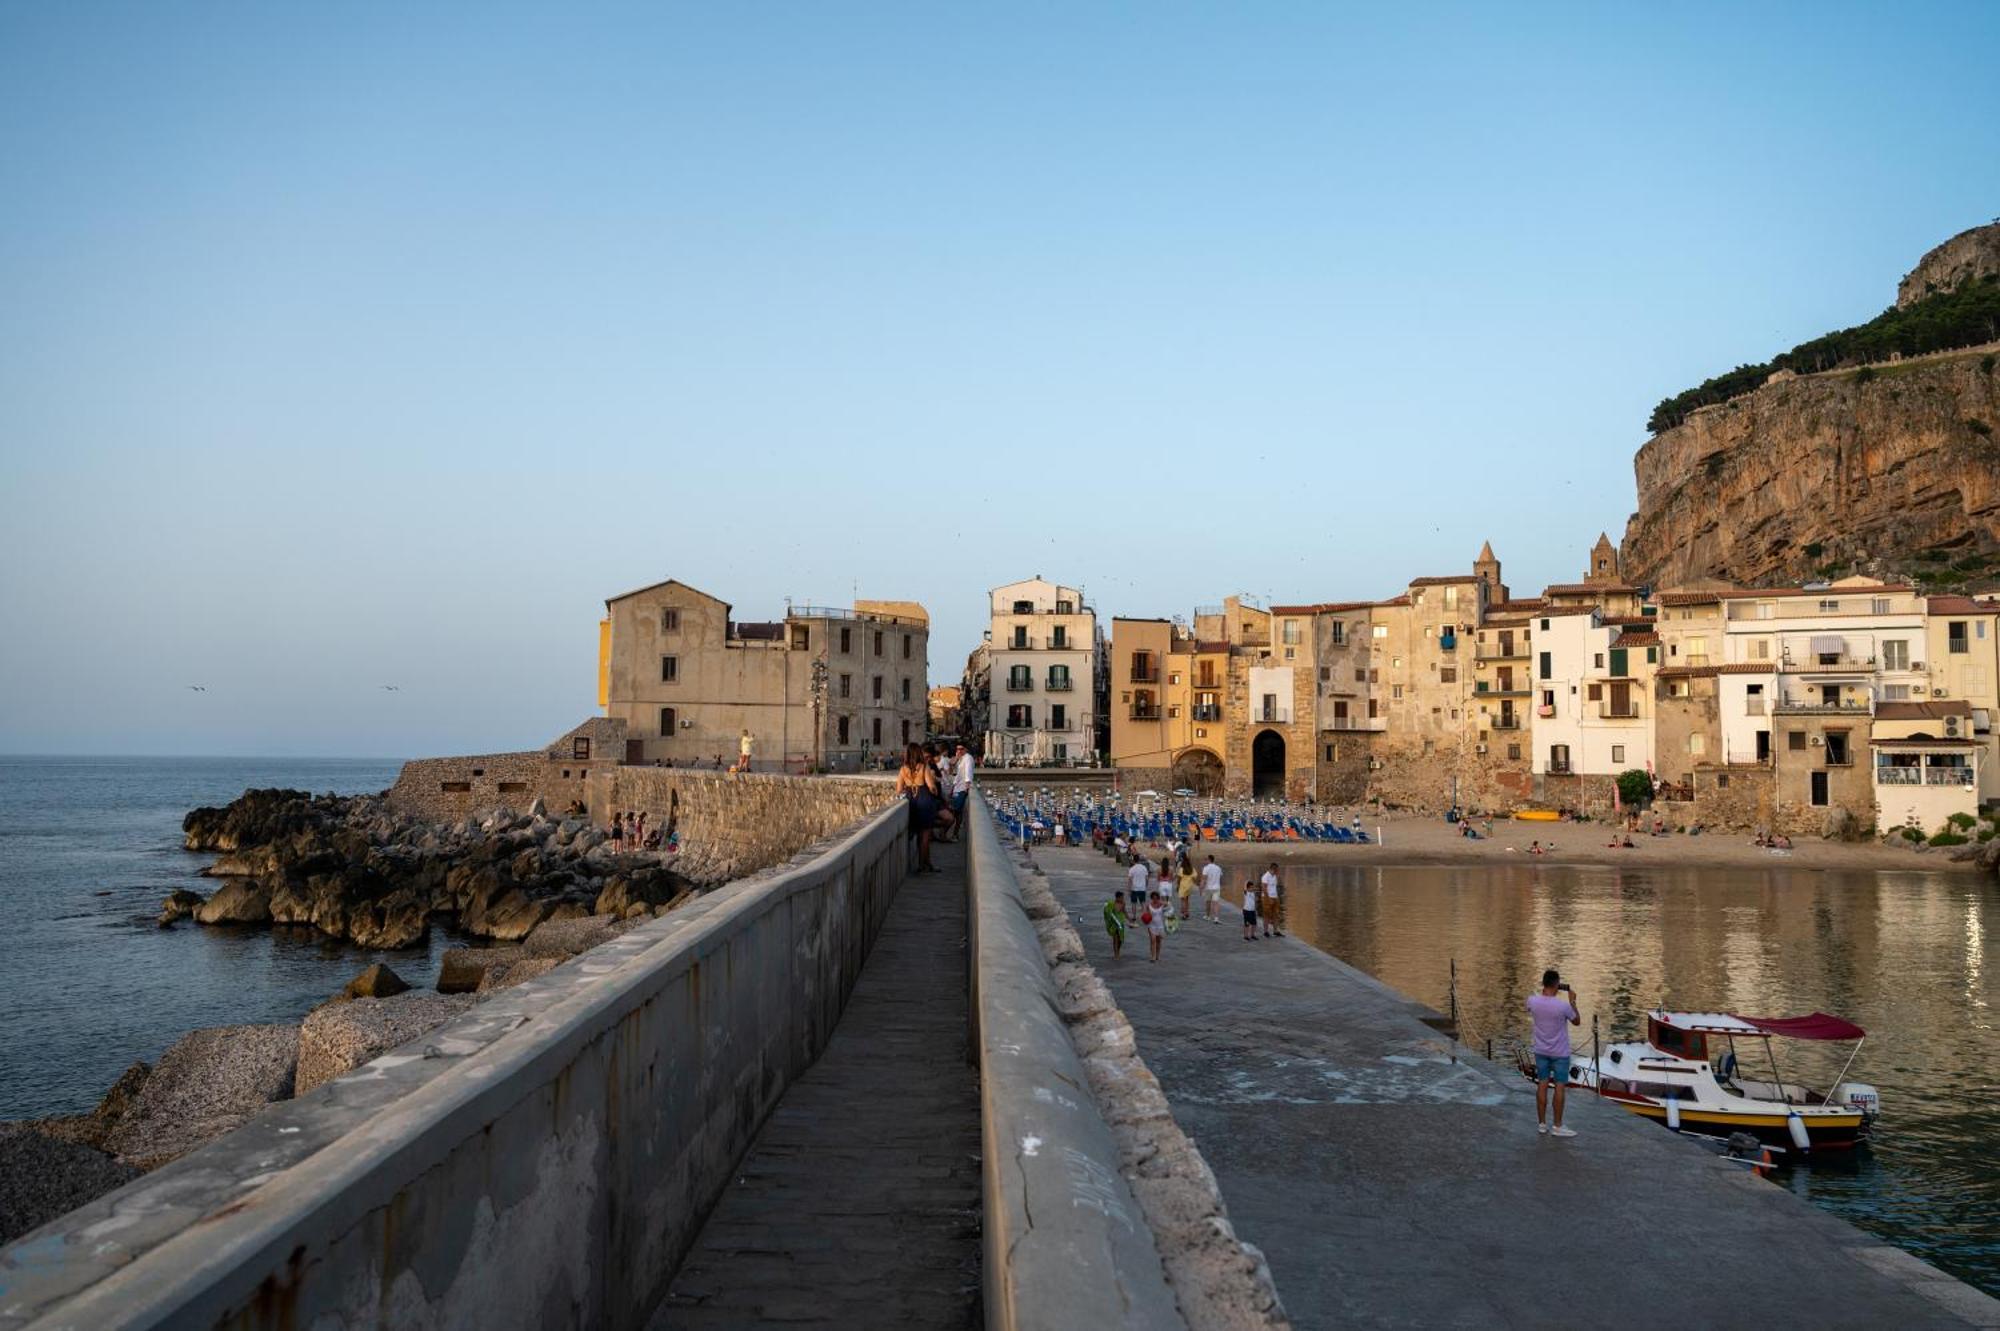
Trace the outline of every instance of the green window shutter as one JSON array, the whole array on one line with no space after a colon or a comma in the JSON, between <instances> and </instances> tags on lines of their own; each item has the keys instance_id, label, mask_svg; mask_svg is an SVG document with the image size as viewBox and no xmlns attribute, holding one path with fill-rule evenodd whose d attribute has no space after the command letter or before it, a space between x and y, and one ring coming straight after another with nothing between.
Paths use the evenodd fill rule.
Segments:
<instances>
[{"instance_id":1,"label":"green window shutter","mask_svg":"<svg viewBox=\"0 0 2000 1331\"><path fill-rule=\"evenodd\" d=\"M1609 654L1610 666L1610 674L1614 677L1622 677L1628 675L1628 649L1612 649Z\"/></svg>"}]
</instances>

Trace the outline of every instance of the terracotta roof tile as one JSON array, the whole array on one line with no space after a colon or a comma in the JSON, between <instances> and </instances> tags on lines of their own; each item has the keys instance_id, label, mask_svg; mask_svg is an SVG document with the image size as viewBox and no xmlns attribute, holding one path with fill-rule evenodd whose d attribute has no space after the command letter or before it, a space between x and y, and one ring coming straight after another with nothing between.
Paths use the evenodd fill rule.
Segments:
<instances>
[{"instance_id":1,"label":"terracotta roof tile","mask_svg":"<svg viewBox=\"0 0 2000 1331\"><path fill-rule=\"evenodd\" d=\"M1468 573L1462 575L1417 577L1409 580L1408 586L1413 587L1424 586L1473 583L1478 580L1475 574Z\"/></svg>"}]
</instances>

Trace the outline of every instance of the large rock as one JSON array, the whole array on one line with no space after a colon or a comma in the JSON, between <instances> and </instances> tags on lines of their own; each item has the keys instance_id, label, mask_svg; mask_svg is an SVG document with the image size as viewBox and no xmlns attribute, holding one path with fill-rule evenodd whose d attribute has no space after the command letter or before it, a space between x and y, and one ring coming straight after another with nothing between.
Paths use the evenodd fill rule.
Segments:
<instances>
[{"instance_id":1,"label":"large rock","mask_svg":"<svg viewBox=\"0 0 2000 1331\"><path fill-rule=\"evenodd\" d=\"M547 973L562 964L565 958L553 956L525 957L506 965L491 968L485 972L477 992L484 997L524 983Z\"/></svg>"},{"instance_id":2,"label":"large rock","mask_svg":"<svg viewBox=\"0 0 2000 1331\"><path fill-rule=\"evenodd\" d=\"M149 1170L174 1159L239 1126L268 1103L288 1099L293 1094L299 1027L288 1025L248 1025L197 1030L179 1040L160 1059L104 1142L105 1149L126 1163Z\"/></svg>"},{"instance_id":3,"label":"large rock","mask_svg":"<svg viewBox=\"0 0 2000 1331\"><path fill-rule=\"evenodd\" d=\"M254 880L236 879L227 883L195 910L194 917L201 924L268 923L272 919L270 890Z\"/></svg>"},{"instance_id":4,"label":"large rock","mask_svg":"<svg viewBox=\"0 0 2000 1331\"><path fill-rule=\"evenodd\" d=\"M365 969L343 988L342 995L349 999L390 997L409 991L411 987L392 969L383 963L377 963Z\"/></svg>"},{"instance_id":5,"label":"large rock","mask_svg":"<svg viewBox=\"0 0 2000 1331\"><path fill-rule=\"evenodd\" d=\"M199 893L186 889L177 889L164 900L158 922L163 927L169 926L180 919L193 917L198 909L204 904L204 899Z\"/></svg>"},{"instance_id":6,"label":"large rock","mask_svg":"<svg viewBox=\"0 0 2000 1331\"><path fill-rule=\"evenodd\" d=\"M517 945L486 948L453 948L446 951L441 959L437 990L444 994L472 993L479 989L488 970L504 966L521 959L525 954Z\"/></svg>"},{"instance_id":7,"label":"large rock","mask_svg":"<svg viewBox=\"0 0 2000 1331\"><path fill-rule=\"evenodd\" d=\"M141 1171L89 1146L45 1135L24 1124L0 1124L0 1244L5 1244L140 1176Z\"/></svg>"},{"instance_id":8,"label":"large rock","mask_svg":"<svg viewBox=\"0 0 2000 1331\"><path fill-rule=\"evenodd\" d=\"M612 939L621 933L619 917L607 915L562 919L553 919L539 925L524 939L523 950L527 957L564 959L577 955Z\"/></svg>"},{"instance_id":9,"label":"large rock","mask_svg":"<svg viewBox=\"0 0 2000 1331\"><path fill-rule=\"evenodd\" d=\"M1964 231L1930 250L1899 283L1896 304L1905 308L1929 296L1954 290L1982 277L2000 273L2000 223L1992 223Z\"/></svg>"},{"instance_id":10,"label":"large rock","mask_svg":"<svg viewBox=\"0 0 2000 1331\"><path fill-rule=\"evenodd\" d=\"M429 1031L472 1007L473 997L414 991L389 998L367 998L322 1006L309 1014L297 1033L297 1089L301 1095Z\"/></svg>"},{"instance_id":11,"label":"large rock","mask_svg":"<svg viewBox=\"0 0 2000 1331\"><path fill-rule=\"evenodd\" d=\"M151 1066L143 1061L136 1061L125 1071L92 1111L87 1114L47 1118L35 1121L28 1125L44 1135L103 1150L109 1137L136 1102L138 1094L151 1072Z\"/></svg>"},{"instance_id":12,"label":"large rock","mask_svg":"<svg viewBox=\"0 0 2000 1331\"><path fill-rule=\"evenodd\" d=\"M427 936L430 912L430 899L407 887L370 902L360 904L347 911L346 936L359 946L380 949L390 949L414 946Z\"/></svg>"}]
</instances>

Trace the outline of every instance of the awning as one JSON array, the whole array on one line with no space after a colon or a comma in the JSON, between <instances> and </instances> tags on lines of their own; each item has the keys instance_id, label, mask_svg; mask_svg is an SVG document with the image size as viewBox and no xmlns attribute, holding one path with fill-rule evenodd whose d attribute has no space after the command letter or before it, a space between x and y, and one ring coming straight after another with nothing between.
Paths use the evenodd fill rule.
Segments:
<instances>
[{"instance_id":1,"label":"awning","mask_svg":"<svg viewBox=\"0 0 2000 1331\"><path fill-rule=\"evenodd\" d=\"M1816 1012L1806 1016L1783 1018L1769 1018L1738 1015L1740 1019L1769 1034L1786 1038L1817 1041L1858 1040L1865 1036L1865 1031L1853 1023L1833 1015Z\"/></svg>"},{"instance_id":2,"label":"awning","mask_svg":"<svg viewBox=\"0 0 2000 1331\"><path fill-rule=\"evenodd\" d=\"M1837 635L1813 635L1810 640L1810 650L1815 655L1826 654L1843 655L1845 651L1844 638Z\"/></svg>"}]
</instances>

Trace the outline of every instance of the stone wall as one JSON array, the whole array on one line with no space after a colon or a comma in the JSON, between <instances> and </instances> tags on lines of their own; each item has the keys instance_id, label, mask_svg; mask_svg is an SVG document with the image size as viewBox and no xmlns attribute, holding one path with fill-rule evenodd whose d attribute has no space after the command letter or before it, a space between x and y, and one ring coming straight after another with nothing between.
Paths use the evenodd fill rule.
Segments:
<instances>
[{"instance_id":1,"label":"stone wall","mask_svg":"<svg viewBox=\"0 0 2000 1331\"><path fill-rule=\"evenodd\" d=\"M626 731L623 721L593 716L540 750L480 755L420 759L405 763L386 795L393 809L434 822L453 822L504 806L520 811L540 797L553 814L584 798L589 771L612 767L621 760Z\"/></svg>"},{"instance_id":2,"label":"stone wall","mask_svg":"<svg viewBox=\"0 0 2000 1331\"><path fill-rule=\"evenodd\" d=\"M0 1254L0 1326L443 1327L642 1328L765 1117L830 1036L904 873L907 855L901 815L888 809L806 860L714 892L489 1001L406 1047L259 1116L239 1130L70 1214Z\"/></svg>"},{"instance_id":3,"label":"stone wall","mask_svg":"<svg viewBox=\"0 0 2000 1331\"><path fill-rule=\"evenodd\" d=\"M816 777L705 772L690 769L608 766L595 770L588 780L585 800L593 821L606 825L617 812L645 812L647 826L676 831L685 849L672 868L696 883L722 882L785 859L812 842L883 807L895 799L891 778L822 776Z\"/></svg>"}]
</instances>

